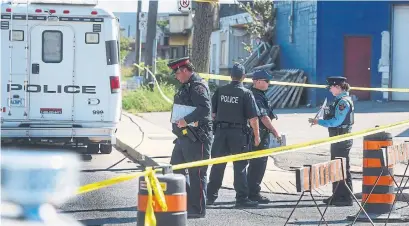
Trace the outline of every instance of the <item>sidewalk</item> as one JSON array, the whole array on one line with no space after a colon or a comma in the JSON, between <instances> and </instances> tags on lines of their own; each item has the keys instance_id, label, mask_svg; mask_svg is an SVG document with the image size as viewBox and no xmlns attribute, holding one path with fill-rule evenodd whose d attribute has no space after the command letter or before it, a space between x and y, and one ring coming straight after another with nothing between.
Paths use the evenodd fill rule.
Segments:
<instances>
[{"instance_id":1,"label":"sidewalk","mask_svg":"<svg viewBox=\"0 0 409 226\"><path fill-rule=\"evenodd\" d=\"M126 113L125 112L119 125L117 135L118 139L117 143L120 150L127 150L128 154L145 165L156 165L169 164L171 155L173 148L173 141L176 137L170 131L156 125L138 116ZM295 184L295 172L282 169L276 166L273 158L269 158L268 165L263 182L262 188L262 192L276 193L281 194L297 194ZM223 183L223 187L233 189L233 167L232 163L228 163L226 169ZM315 192L319 195L326 196L332 195L332 187L330 184ZM361 190L361 182L358 180L354 180L354 191L359 193ZM142 135L144 135L144 141L140 144ZM143 134L139 129L135 122L141 127ZM131 150L136 147L138 147L134 150ZM208 172L210 173L210 168Z\"/></svg>"}]
</instances>

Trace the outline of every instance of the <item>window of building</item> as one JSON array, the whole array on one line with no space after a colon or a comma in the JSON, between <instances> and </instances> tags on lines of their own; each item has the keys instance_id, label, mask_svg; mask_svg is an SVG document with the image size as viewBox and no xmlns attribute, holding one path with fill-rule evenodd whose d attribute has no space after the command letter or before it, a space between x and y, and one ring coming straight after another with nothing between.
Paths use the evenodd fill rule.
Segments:
<instances>
[{"instance_id":1,"label":"window of building","mask_svg":"<svg viewBox=\"0 0 409 226\"><path fill-rule=\"evenodd\" d=\"M227 62L226 57L227 59L226 52L226 42L227 41L223 40L221 42L221 54L220 58L221 58L220 64L222 65L226 65L226 60Z\"/></svg>"},{"instance_id":2,"label":"window of building","mask_svg":"<svg viewBox=\"0 0 409 226\"><path fill-rule=\"evenodd\" d=\"M171 58L173 59L177 58L177 51L178 53L177 49L178 50L176 47L172 47L171 50Z\"/></svg>"},{"instance_id":3,"label":"window of building","mask_svg":"<svg viewBox=\"0 0 409 226\"><path fill-rule=\"evenodd\" d=\"M48 30L43 32L42 37L42 56L43 62L48 63L58 63L62 62L63 58L63 35L61 31L53 30Z\"/></svg>"},{"instance_id":4,"label":"window of building","mask_svg":"<svg viewBox=\"0 0 409 226\"><path fill-rule=\"evenodd\" d=\"M164 37L164 45L167 46L169 45L169 37Z\"/></svg>"}]
</instances>

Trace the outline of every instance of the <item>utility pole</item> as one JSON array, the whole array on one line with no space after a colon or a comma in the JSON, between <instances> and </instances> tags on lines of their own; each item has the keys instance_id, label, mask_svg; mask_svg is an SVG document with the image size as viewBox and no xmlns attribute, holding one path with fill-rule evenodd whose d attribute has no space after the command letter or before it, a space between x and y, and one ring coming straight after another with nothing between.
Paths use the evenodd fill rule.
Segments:
<instances>
[{"instance_id":1,"label":"utility pole","mask_svg":"<svg viewBox=\"0 0 409 226\"><path fill-rule=\"evenodd\" d=\"M139 27L140 20L139 18L141 13L142 5L142 0L138 0L137 11L136 21L136 25L135 44L136 62L139 66L141 59L141 36L140 25ZM136 69L136 75L140 76L140 71L138 67Z\"/></svg>"},{"instance_id":2,"label":"utility pole","mask_svg":"<svg viewBox=\"0 0 409 226\"><path fill-rule=\"evenodd\" d=\"M157 22L158 1L156 0L150 0L149 3L148 19L147 24L147 31L145 53L145 66L150 68L153 70L153 66L154 47L156 38ZM147 73L149 72L146 71L148 79L148 84L152 91L153 91L154 83L154 78ZM153 74L157 73L154 71L152 71Z\"/></svg>"}]
</instances>

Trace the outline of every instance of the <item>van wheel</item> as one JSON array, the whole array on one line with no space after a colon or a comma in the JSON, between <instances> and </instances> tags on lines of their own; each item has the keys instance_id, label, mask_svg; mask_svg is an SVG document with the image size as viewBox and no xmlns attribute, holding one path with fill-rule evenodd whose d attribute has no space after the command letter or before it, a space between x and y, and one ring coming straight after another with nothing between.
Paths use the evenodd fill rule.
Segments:
<instances>
[{"instance_id":1,"label":"van wheel","mask_svg":"<svg viewBox=\"0 0 409 226\"><path fill-rule=\"evenodd\" d=\"M99 144L88 144L87 147L87 153L90 154L98 154L99 150Z\"/></svg>"},{"instance_id":2,"label":"van wheel","mask_svg":"<svg viewBox=\"0 0 409 226\"><path fill-rule=\"evenodd\" d=\"M113 148L111 144L101 144L100 149L101 153L104 154L110 154L112 152L112 148Z\"/></svg>"}]
</instances>

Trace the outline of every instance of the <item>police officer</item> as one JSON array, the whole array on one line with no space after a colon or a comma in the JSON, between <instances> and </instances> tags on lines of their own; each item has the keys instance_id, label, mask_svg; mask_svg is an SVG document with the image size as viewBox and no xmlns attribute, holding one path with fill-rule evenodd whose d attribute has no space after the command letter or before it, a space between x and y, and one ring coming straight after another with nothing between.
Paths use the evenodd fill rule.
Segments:
<instances>
[{"instance_id":1,"label":"police officer","mask_svg":"<svg viewBox=\"0 0 409 226\"><path fill-rule=\"evenodd\" d=\"M268 149L270 142L270 132L277 138L278 142L281 142L281 138L279 134L274 127L271 120L275 118L265 93L269 86L269 82L272 78L272 76L264 70L259 70L253 73L253 86L251 90L253 94L260 112L259 118L260 130L260 139L261 141L259 146L252 146L252 150L255 151L266 149ZM265 171L267 166L268 156L248 160L249 163L247 179L249 188L249 199L255 201L262 204L267 204L270 200L266 197L265 197L260 194L261 189L260 185L264 176Z\"/></svg>"},{"instance_id":2,"label":"police officer","mask_svg":"<svg viewBox=\"0 0 409 226\"><path fill-rule=\"evenodd\" d=\"M231 154L237 154L249 151L250 137L250 129L248 126L248 119L253 130L255 138L254 142L257 147L260 143L258 119L258 109L253 96L250 90L244 87L242 82L245 77L245 70L243 66L239 64L235 64L232 69L231 74L232 82L217 89L212 98L212 112L216 125L214 141L212 148L212 157L219 157ZM248 187L247 182L246 169L248 162L247 160L233 162L234 168L234 187L236 191L236 207L256 207L258 203L248 199ZM218 197L218 191L221 187L225 171L226 163L212 165L208 187L208 205L212 205Z\"/></svg>"},{"instance_id":3,"label":"police officer","mask_svg":"<svg viewBox=\"0 0 409 226\"><path fill-rule=\"evenodd\" d=\"M193 106L197 108L194 111L177 122L172 124L172 131L177 137L171 158L171 165L208 159L210 158L210 149L213 138L212 129L211 106L210 94L208 86L202 78L194 72L194 67L189 58L187 57L170 62L168 65L173 71L177 79L182 85L178 90L174 97L174 104ZM175 171L175 173L181 173L187 176L187 181L188 218L204 218L206 213L207 166L187 169L189 170ZM196 126L189 126L193 123Z\"/></svg>"},{"instance_id":4,"label":"police officer","mask_svg":"<svg viewBox=\"0 0 409 226\"><path fill-rule=\"evenodd\" d=\"M319 120L310 118L308 121L314 125L317 124L328 128L329 134L330 137L344 134L351 133L352 127L354 123L354 104L348 93L350 87L345 77L328 77L327 80L329 90L335 97L334 101L327 110L324 115L324 119ZM350 150L353 144L353 139L348 140L331 144L331 161L337 157L342 157L346 158L346 183L352 192L352 182L350 170L350 158L349 156ZM343 182L338 183L333 183L333 198L324 199L323 203L339 206L352 206L353 204L352 197L348 190ZM339 184L337 190L335 191L337 184Z\"/></svg>"}]
</instances>

